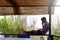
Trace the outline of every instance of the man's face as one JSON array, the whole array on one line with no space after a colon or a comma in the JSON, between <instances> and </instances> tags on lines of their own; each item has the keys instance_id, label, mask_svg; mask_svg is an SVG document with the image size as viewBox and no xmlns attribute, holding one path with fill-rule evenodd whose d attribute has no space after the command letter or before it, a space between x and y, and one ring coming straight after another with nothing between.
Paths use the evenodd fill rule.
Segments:
<instances>
[{"instance_id":1,"label":"man's face","mask_svg":"<svg viewBox=\"0 0 60 40\"><path fill-rule=\"evenodd\" d=\"M46 20L42 20L42 23L45 23Z\"/></svg>"}]
</instances>

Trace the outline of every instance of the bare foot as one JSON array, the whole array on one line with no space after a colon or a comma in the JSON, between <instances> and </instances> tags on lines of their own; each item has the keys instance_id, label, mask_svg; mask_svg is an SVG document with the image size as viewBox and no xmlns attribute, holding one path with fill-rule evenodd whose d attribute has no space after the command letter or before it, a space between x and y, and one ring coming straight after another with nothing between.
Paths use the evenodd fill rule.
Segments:
<instances>
[{"instance_id":1,"label":"bare foot","mask_svg":"<svg viewBox=\"0 0 60 40\"><path fill-rule=\"evenodd\" d=\"M23 29L20 30L23 32L24 35L25 31L24 29Z\"/></svg>"}]
</instances>

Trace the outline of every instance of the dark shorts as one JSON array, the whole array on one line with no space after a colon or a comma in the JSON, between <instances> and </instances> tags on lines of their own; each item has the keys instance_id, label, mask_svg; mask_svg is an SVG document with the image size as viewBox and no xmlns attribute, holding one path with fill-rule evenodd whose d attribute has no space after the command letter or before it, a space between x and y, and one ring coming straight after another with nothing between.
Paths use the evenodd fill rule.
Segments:
<instances>
[{"instance_id":1,"label":"dark shorts","mask_svg":"<svg viewBox=\"0 0 60 40\"><path fill-rule=\"evenodd\" d=\"M36 35L44 35L45 33L39 30L38 29Z\"/></svg>"},{"instance_id":2,"label":"dark shorts","mask_svg":"<svg viewBox=\"0 0 60 40\"><path fill-rule=\"evenodd\" d=\"M42 35L42 31L39 30L38 29L36 34L38 35Z\"/></svg>"}]
</instances>

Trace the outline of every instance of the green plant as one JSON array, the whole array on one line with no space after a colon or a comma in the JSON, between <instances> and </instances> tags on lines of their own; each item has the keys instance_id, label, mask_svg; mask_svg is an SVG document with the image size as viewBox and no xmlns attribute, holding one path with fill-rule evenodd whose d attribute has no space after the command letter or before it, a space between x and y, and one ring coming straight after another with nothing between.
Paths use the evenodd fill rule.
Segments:
<instances>
[{"instance_id":1,"label":"green plant","mask_svg":"<svg viewBox=\"0 0 60 40\"><path fill-rule=\"evenodd\" d=\"M21 28L26 29L26 26L25 23L26 23L26 18L22 18L21 20L18 16L17 17L10 17L10 18L7 18L6 16L4 16L5 17L0 19L0 31L2 34L22 34L23 32L21 31ZM15 37L12 35L13 37ZM14 18L15 18L15 19ZM13 19L14 19L14 20Z\"/></svg>"},{"instance_id":2,"label":"green plant","mask_svg":"<svg viewBox=\"0 0 60 40\"><path fill-rule=\"evenodd\" d=\"M59 40L60 38L56 37L52 37L55 39L53 40Z\"/></svg>"},{"instance_id":3,"label":"green plant","mask_svg":"<svg viewBox=\"0 0 60 40\"><path fill-rule=\"evenodd\" d=\"M53 31L53 34L59 34L60 36L60 22L58 18L58 22L57 25L58 29ZM54 37L54 40L60 40L60 38L56 37Z\"/></svg>"}]
</instances>

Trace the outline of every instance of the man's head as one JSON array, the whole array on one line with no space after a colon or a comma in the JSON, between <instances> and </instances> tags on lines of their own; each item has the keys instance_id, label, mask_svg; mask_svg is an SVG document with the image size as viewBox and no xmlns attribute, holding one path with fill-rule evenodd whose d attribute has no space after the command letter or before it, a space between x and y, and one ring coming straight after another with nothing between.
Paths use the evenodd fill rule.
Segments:
<instances>
[{"instance_id":1,"label":"man's head","mask_svg":"<svg viewBox=\"0 0 60 40\"><path fill-rule=\"evenodd\" d=\"M46 17L42 17L42 19L41 17L42 23L46 23L47 21L46 22Z\"/></svg>"}]
</instances>

